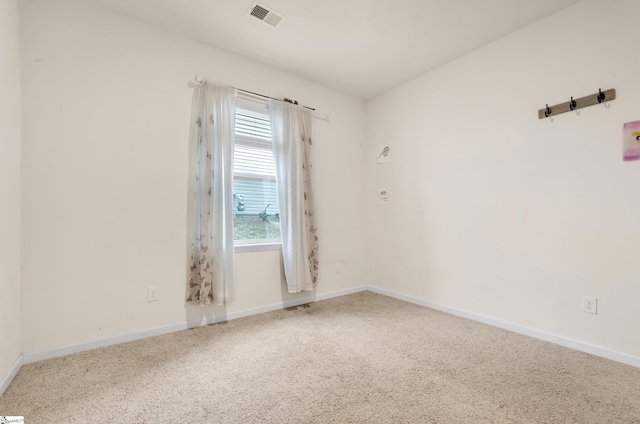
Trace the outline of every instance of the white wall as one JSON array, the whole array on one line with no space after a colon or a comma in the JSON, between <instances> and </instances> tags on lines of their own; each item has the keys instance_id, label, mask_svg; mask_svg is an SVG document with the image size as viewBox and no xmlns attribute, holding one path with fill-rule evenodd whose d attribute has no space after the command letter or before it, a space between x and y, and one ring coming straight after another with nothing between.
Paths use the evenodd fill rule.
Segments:
<instances>
[{"instance_id":1,"label":"white wall","mask_svg":"<svg viewBox=\"0 0 640 424\"><path fill-rule=\"evenodd\" d=\"M0 369L0 380L5 376L21 353L20 306L20 210L21 206L20 185L21 125L20 68L19 17L18 0L0 0L0 204Z\"/></svg>"},{"instance_id":2,"label":"white wall","mask_svg":"<svg viewBox=\"0 0 640 424\"><path fill-rule=\"evenodd\" d=\"M632 0L586 0L368 102L367 112L360 101L227 52L73 0L21 0L23 116L29 117L23 128L22 195L22 351L29 352L169 325L222 312L213 308L196 308L184 305L187 139L191 89L187 85L194 75L278 97L291 97L331 115L330 125L316 120L314 150L322 256L320 294L368 283L386 289L634 355L640 357L640 335L633 327L639 321L640 269L637 265L640 201L634 190L640 164L621 161L621 129L624 122L639 119L639 58L634 53L639 38L631 17L640 13L640 4ZM0 241L0 260L19 264L20 174L19 92L4 96L6 85L19 80L18 64L11 62L17 53L16 1L0 0L10 25L2 25L3 65L8 57L13 74L2 71L2 130L9 129L13 143L3 144L0 188L17 206L0 211L0 223L14 233ZM228 313L291 299L283 288L279 251L237 254L238 302ZM537 108L595 92L599 88L617 88L619 98L609 108L593 107L549 121L536 119ZM19 301L20 268L2 264L0 297ZM0 334L20 344L19 309L3 309ZM582 294L600 298L597 317L579 312ZM391 142L394 162L376 166L377 144ZM375 188L393 187L394 204L375 205ZM0 355L0 376L21 351L17 348ZM148 304L146 288L158 284L162 301ZM342 274L334 274L335 262L342 262Z\"/></svg>"},{"instance_id":3,"label":"white wall","mask_svg":"<svg viewBox=\"0 0 640 424\"><path fill-rule=\"evenodd\" d=\"M182 322L222 312L212 307L202 308L185 305L187 172L188 134L192 89L186 85L197 75L210 80L277 97L293 98L331 116L330 123L314 120L314 166L317 185L317 214L320 233L321 263L318 295L364 284L365 224L361 218L364 202L364 129L365 107L363 102L191 39L175 35L91 5L71 0L22 0L21 5L23 92L24 116L28 119L23 132L23 298L23 351L30 352ZM279 251L236 254L238 302L226 312L240 311L297 297L284 293ZM147 286L159 285L160 302L147 303ZM335 261L343 264L342 274L335 274Z\"/></svg>"},{"instance_id":4,"label":"white wall","mask_svg":"<svg viewBox=\"0 0 640 424\"><path fill-rule=\"evenodd\" d=\"M515 33L372 100L367 106L367 136L368 282L382 288L640 357L640 307L640 197L638 193L640 162L622 163L622 124L640 118L640 59L637 48L640 36L633 18L640 15L640 2L632 0L587 0ZM537 109L596 92L600 89L616 88L618 97L607 110L603 105L556 117L552 123L537 118ZM392 163L376 165L377 145L390 141L394 149ZM598 296L599 313L595 316L581 312L582 295ZM375 189L388 186L393 188L393 204L375 205Z\"/></svg>"}]
</instances>

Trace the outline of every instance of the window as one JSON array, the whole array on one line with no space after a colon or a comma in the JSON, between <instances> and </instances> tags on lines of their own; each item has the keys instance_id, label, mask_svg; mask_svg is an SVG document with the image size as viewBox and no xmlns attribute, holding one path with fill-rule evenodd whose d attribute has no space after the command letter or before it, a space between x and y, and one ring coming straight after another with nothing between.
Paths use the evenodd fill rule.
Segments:
<instances>
[{"instance_id":1,"label":"window","mask_svg":"<svg viewBox=\"0 0 640 424\"><path fill-rule=\"evenodd\" d=\"M248 244L280 241L280 226L275 167L272 149L271 126L267 99L238 91L235 119L234 174L233 191L234 239L236 244Z\"/></svg>"}]
</instances>

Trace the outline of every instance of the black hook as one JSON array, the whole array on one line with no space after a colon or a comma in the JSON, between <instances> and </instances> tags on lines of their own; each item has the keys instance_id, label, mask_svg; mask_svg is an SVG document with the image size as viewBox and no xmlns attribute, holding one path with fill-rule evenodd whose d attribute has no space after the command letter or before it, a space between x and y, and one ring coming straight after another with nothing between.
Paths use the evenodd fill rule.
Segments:
<instances>
[{"instance_id":1,"label":"black hook","mask_svg":"<svg viewBox=\"0 0 640 424\"><path fill-rule=\"evenodd\" d=\"M547 103L546 106L545 113L545 117L550 117L552 112L550 107L549 107Z\"/></svg>"},{"instance_id":2,"label":"black hook","mask_svg":"<svg viewBox=\"0 0 640 424\"><path fill-rule=\"evenodd\" d=\"M602 103L605 99L606 97L605 93L602 92L600 88L597 97L598 103Z\"/></svg>"},{"instance_id":3,"label":"black hook","mask_svg":"<svg viewBox=\"0 0 640 424\"><path fill-rule=\"evenodd\" d=\"M571 99L569 106L570 106L570 110L575 110L577 106L577 103L573 98L572 96Z\"/></svg>"}]
</instances>

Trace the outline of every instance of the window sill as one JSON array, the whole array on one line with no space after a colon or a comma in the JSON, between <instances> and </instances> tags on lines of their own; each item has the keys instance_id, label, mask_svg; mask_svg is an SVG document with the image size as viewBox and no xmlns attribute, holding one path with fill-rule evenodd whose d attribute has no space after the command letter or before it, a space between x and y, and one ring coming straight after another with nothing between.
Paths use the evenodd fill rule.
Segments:
<instances>
[{"instance_id":1,"label":"window sill","mask_svg":"<svg viewBox=\"0 0 640 424\"><path fill-rule=\"evenodd\" d=\"M242 253L251 252L266 251L281 250L282 246L281 242L276 242L258 243L236 244L234 248L235 253Z\"/></svg>"}]
</instances>

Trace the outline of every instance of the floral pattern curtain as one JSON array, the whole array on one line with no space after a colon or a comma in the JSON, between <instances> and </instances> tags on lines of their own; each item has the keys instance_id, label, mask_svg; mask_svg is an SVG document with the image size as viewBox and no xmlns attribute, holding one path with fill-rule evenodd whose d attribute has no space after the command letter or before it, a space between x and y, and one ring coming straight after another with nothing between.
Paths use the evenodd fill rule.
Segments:
<instances>
[{"instance_id":1,"label":"floral pattern curtain","mask_svg":"<svg viewBox=\"0 0 640 424\"><path fill-rule=\"evenodd\" d=\"M223 305L233 302L235 295L235 271L234 258L232 196L234 141L235 128L235 109L237 90L232 88L203 82L194 90L191 119L189 179L192 203L188 207L192 213L191 244L190 264L187 281L187 303L202 305L206 304Z\"/></svg>"},{"instance_id":2,"label":"floral pattern curtain","mask_svg":"<svg viewBox=\"0 0 640 424\"><path fill-rule=\"evenodd\" d=\"M313 193L310 177L311 162L310 157L312 142L312 114L310 110L300 106L272 99L269 105L270 109L274 156L276 167L276 178L280 210L280 219L284 268L288 291L292 293L313 290L317 284L318 274L318 239L313 206Z\"/></svg>"}]
</instances>

